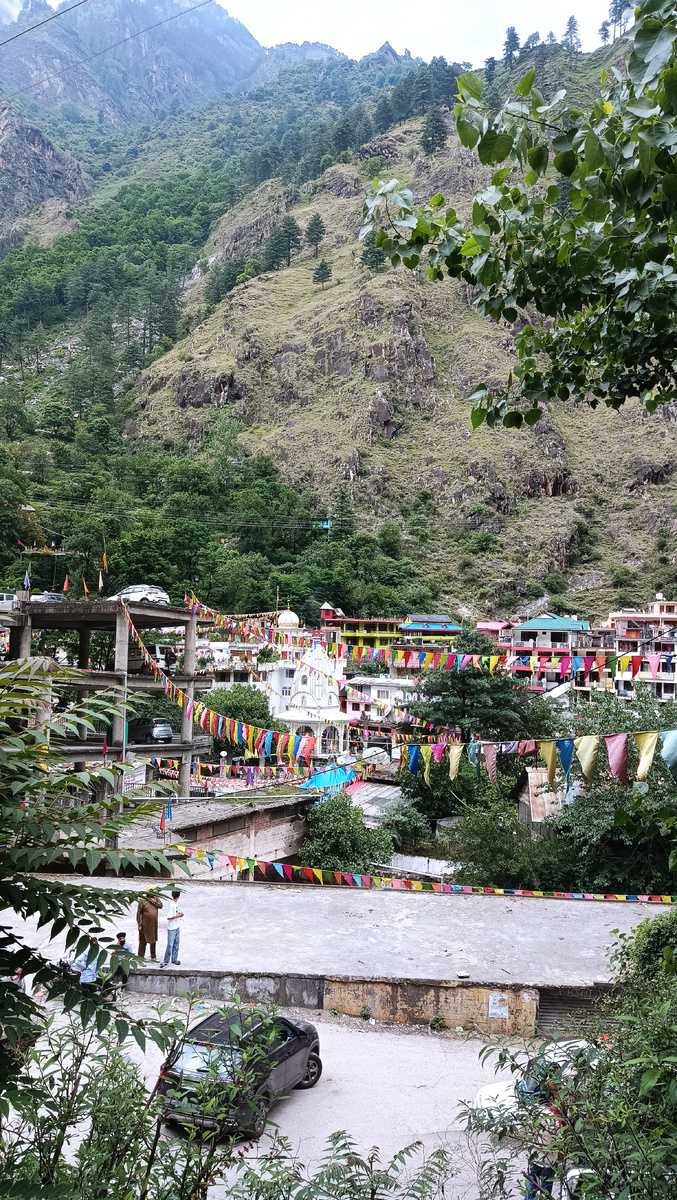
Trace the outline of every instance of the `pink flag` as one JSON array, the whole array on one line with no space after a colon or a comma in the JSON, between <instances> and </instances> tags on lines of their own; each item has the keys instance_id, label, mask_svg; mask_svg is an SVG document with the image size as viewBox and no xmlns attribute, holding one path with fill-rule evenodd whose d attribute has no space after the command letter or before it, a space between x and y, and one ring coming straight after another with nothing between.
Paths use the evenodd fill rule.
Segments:
<instances>
[{"instance_id":1,"label":"pink flag","mask_svg":"<svg viewBox=\"0 0 677 1200\"><path fill-rule=\"evenodd\" d=\"M652 656L647 656L651 671L653 680L655 679L660 661L660 655L650 655Z\"/></svg>"},{"instance_id":2,"label":"pink flag","mask_svg":"<svg viewBox=\"0 0 677 1200\"><path fill-rule=\"evenodd\" d=\"M572 659L570 656L563 656L561 660L560 671L560 679L563 679L566 673L569 669L571 667Z\"/></svg>"},{"instance_id":3,"label":"pink flag","mask_svg":"<svg viewBox=\"0 0 677 1200\"><path fill-rule=\"evenodd\" d=\"M438 765L441 761L446 749L446 743L439 743L437 744L433 744L432 749L432 757Z\"/></svg>"},{"instance_id":4,"label":"pink flag","mask_svg":"<svg viewBox=\"0 0 677 1200\"><path fill-rule=\"evenodd\" d=\"M595 656L585 656L583 661L584 675L584 679L588 676L595 660Z\"/></svg>"},{"instance_id":5,"label":"pink flag","mask_svg":"<svg viewBox=\"0 0 677 1200\"><path fill-rule=\"evenodd\" d=\"M627 784L627 733L620 733L613 735L605 735L604 738L606 746L610 768L612 772L623 784Z\"/></svg>"},{"instance_id":6,"label":"pink flag","mask_svg":"<svg viewBox=\"0 0 677 1200\"><path fill-rule=\"evenodd\" d=\"M354 883L352 875L344 872L343 876L345 883L352 886Z\"/></svg>"},{"instance_id":7,"label":"pink flag","mask_svg":"<svg viewBox=\"0 0 677 1200\"><path fill-rule=\"evenodd\" d=\"M465 654L462 660L460 669L463 670L473 659L473 655Z\"/></svg>"},{"instance_id":8,"label":"pink flag","mask_svg":"<svg viewBox=\"0 0 677 1200\"><path fill-rule=\"evenodd\" d=\"M496 764L497 752L497 747L495 743L483 743L483 748L488 774L493 787L497 787L497 768Z\"/></svg>"},{"instance_id":9,"label":"pink flag","mask_svg":"<svg viewBox=\"0 0 677 1200\"><path fill-rule=\"evenodd\" d=\"M284 873L290 882L292 878L292 868L290 865L282 864Z\"/></svg>"}]
</instances>

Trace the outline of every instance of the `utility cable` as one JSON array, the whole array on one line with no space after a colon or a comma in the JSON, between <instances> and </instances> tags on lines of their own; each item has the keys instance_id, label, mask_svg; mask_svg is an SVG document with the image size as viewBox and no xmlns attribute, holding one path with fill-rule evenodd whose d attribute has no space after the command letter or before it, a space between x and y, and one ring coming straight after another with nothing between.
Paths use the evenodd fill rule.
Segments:
<instances>
[{"instance_id":1,"label":"utility cable","mask_svg":"<svg viewBox=\"0 0 677 1200\"><path fill-rule=\"evenodd\" d=\"M37 29L70 11L88 2L88 0L77 0L77 2L68 8L57 11L50 16L35 24L14 34L0 43L0 48L29 33Z\"/></svg>"},{"instance_id":2,"label":"utility cable","mask_svg":"<svg viewBox=\"0 0 677 1200\"><path fill-rule=\"evenodd\" d=\"M195 5L125 37L94 54L73 63L62 71L45 77L10 95L6 100L11 100L23 94L34 90L43 84L61 77L79 66L90 62L117 47L123 45L141 35L166 24L190 12L205 6L214 0L202 0L199 4Z\"/></svg>"}]
</instances>

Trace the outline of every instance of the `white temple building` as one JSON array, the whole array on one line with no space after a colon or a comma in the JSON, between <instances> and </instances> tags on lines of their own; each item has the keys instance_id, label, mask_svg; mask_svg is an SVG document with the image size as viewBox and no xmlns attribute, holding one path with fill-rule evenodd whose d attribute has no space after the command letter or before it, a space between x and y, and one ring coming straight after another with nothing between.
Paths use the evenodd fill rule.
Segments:
<instances>
[{"instance_id":1,"label":"white temple building","mask_svg":"<svg viewBox=\"0 0 677 1200\"><path fill-rule=\"evenodd\" d=\"M292 636L302 632L298 616L287 608L279 613L277 625L280 632L287 635L284 642L277 647L281 657L272 663L259 663L257 669L262 677L259 687L268 698L271 715L286 724L293 736L313 736L317 739L313 757L319 759L331 759L348 749L348 728L351 718L339 708L339 681L342 677L343 667L341 662L329 656L319 642L307 648L297 645Z\"/></svg>"}]
</instances>

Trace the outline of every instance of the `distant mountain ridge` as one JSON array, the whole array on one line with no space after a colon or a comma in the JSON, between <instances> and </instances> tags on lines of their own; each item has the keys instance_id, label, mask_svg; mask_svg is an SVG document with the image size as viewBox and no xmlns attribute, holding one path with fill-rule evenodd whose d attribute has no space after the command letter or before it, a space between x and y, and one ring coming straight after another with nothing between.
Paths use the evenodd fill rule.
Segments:
<instances>
[{"instance_id":1,"label":"distant mountain ridge","mask_svg":"<svg viewBox=\"0 0 677 1200\"><path fill-rule=\"evenodd\" d=\"M101 0L95 5L84 5L0 49L0 95L48 107L71 103L86 114L97 113L102 123L124 124L169 111L199 106L232 91L273 78L281 69L312 58L337 57L337 50L319 43L286 44L266 50L243 25L215 2L186 13L191 4L185 0ZM4 38L38 22L55 11L44 0L25 0L16 20L1 26ZM102 54L102 50L151 26L155 27Z\"/></svg>"}]
</instances>

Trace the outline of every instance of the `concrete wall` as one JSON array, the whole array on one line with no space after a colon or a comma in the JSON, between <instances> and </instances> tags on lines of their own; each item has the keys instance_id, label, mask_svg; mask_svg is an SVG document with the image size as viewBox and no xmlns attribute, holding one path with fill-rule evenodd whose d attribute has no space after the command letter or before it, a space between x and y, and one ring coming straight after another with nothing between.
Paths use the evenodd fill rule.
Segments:
<instances>
[{"instance_id":1,"label":"concrete wall","mask_svg":"<svg viewBox=\"0 0 677 1200\"><path fill-rule=\"evenodd\" d=\"M345 976L309 976L296 973L263 975L212 971L192 972L175 968L161 971L144 970L131 976L128 986L129 991L173 995L192 990L217 1001L238 995L242 1000L326 1010L337 1009L339 1013L359 1017L367 1007L376 1019L408 1024L428 1024L433 1017L441 1016L449 1028L480 1029L490 1034L533 1034L536 1029L538 1009L538 990L531 987L503 987L454 981L446 982L378 979L371 980Z\"/></svg>"},{"instance_id":2,"label":"concrete wall","mask_svg":"<svg viewBox=\"0 0 677 1200\"><path fill-rule=\"evenodd\" d=\"M194 824L177 826L172 832L173 838L206 849L216 849L232 856L277 861L297 853L307 834L307 825L303 803L298 801L283 808L253 809L245 813L234 814L229 818L227 812L217 819L202 823L198 817Z\"/></svg>"}]
</instances>

